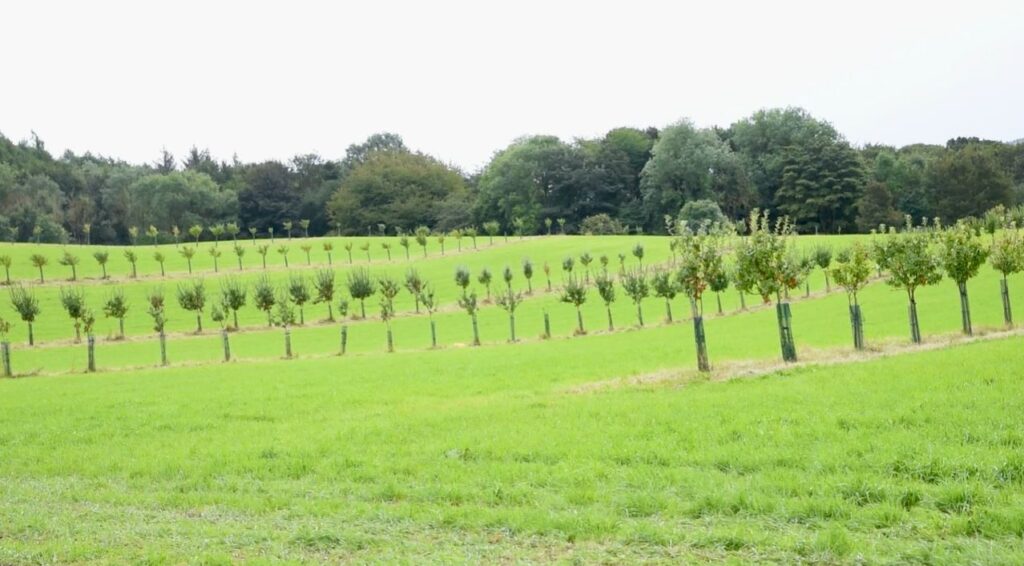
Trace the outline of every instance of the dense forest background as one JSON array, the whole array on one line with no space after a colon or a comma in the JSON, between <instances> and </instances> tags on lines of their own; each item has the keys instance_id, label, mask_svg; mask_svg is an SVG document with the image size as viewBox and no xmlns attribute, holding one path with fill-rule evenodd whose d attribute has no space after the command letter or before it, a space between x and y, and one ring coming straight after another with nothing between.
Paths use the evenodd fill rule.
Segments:
<instances>
[{"instance_id":1,"label":"dense forest background","mask_svg":"<svg viewBox=\"0 0 1024 566\"><path fill-rule=\"evenodd\" d=\"M94 243L128 243L154 226L162 240L170 240L173 227L234 225L262 233L306 220L310 235L409 232L421 225L443 232L495 221L508 233L580 232L664 232L664 215L742 218L755 206L792 217L801 232L833 233L869 230L881 224L900 223L903 216L939 218L946 222L982 214L993 207L1024 204L1024 143L961 138L950 139L945 146L918 144L898 148L880 145L854 147L830 124L798 108L761 110L724 128L701 129L684 120L661 129L616 128L599 138L565 141L549 136L525 137L498 151L480 172L466 173L427 154L411 151L397 134L377 134L351 147L337 161L314 154L299 155L286 162L217 161L206 151L194 147L180 157L166 151L153 163L140 165L91 154L52 156L38 137L16 143L0 135L0 238L9 241L71 242L89 240Z\"/></svg>"}]
</instances>

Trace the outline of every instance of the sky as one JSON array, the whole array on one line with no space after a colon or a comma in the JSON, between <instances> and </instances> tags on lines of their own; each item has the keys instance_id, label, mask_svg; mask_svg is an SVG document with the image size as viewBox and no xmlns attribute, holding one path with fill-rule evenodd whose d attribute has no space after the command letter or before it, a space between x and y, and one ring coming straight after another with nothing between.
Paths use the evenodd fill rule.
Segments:
<instances>
[{"instance_id":1,"label":"sky","mask_svg":"<svg viewBox=\"0 0 1024 566\"><path fill-rule=\"evenodd\" d=\"M567 139L599 136L616 126L663 127L685 117L700 126L727 126L763 107L800 106L835 125L853 144L940 143L959 135L1010 141L1024 137L1024 2L975 0L971 2L794 2L514 1L325 2L111 1L69 2L0 0L0 133L19 141L35 131L53 154L88 151L137 163L155 161L163 148L182 156L192 145L209 149L216 158L260 161L316 152L328 158L342 158L347 147L378 131L399 133L409 146L472 172L485 165L494 153L523 135L548 134Z\"/></svg>"}]
</instances>

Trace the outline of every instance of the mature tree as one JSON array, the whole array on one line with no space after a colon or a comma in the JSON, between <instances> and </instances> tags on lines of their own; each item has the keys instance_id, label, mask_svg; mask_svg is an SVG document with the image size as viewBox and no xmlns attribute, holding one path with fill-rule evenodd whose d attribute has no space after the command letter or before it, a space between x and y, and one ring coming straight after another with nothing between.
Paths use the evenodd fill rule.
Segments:
<instances>
[{"instance_id":1,"label":"mature tree","mask_svg":"<svg viewBox=\"0 0 1024 566\"><path fill-rule=\"evenodd\" d=\"M988 209L1000 204L1005 205L1012 204L1011 179L998 162L992 149L978 144L972 144L956 151L948 151L941 157L935 161L929 171L928 180L935 206L934 213L948 223L967 216L981 217Z\"/></svg>"},{"instance_id":2,"label":"mature tree","mask_svg":"<svg viewBox=\"0 0 1024 566\"><path fill-rule=\"evenodd\" d=\"M255 227L261 231L267 231L274 226L279 226L283 222L298 215L299 196L292 171L285 165L275 160L247 166L242 176L243 184L238 194L240 220L245 225Z\"/></svg>"},{"instance_id":3,"label":"mature tree","mask_svg":"<svg viewBox=\"0 0 1024 566\"><path fill-rule=\"evenodd\" d=\"M789 216L799 230L832 233L853 230L856 213L856 206L863 193L865 174L859 155L841 138L818 137L798 146L787 148L783 153L781 182L775 194L775 202L780 213Z\"/></svg>"},{"instance_id":4,"label":"mature tree","mask_svg":"<svg viewBox=\"0 0 1024 566\"><path fill-rule=\"evenodd\" d=\"M873 180L867 182L857 206L858 211L856 219L857 228L862 232L868 232L882 225L890 226L897 225L902 221L902 216L896 208L893 196L888 186L881 182Z\"/></svg>"}]
</instances>

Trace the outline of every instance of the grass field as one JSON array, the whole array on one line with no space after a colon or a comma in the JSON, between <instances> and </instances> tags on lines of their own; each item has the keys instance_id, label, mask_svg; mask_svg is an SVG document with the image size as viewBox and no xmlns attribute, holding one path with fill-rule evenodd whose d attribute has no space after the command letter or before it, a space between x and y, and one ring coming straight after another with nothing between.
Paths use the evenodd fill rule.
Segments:
<instances>
[{"instance_id":1,"label":"grass field","mask_svg":"<svg viewBox=\"0 0 1024 566\"><path fill-rule=\"evenodd\" d=\"M237 361L223 365L216 332L191 337L194 317L172 309L171 368L156 368L158 350L141 303L147 288L187 280L183 259L166 278L152 277L83 282L94 309L113 285L122 286L134 304L126 342L100 340L98 374L84 374L85 346L69 343L73 328L57 302L59 282L34 286L45 310L35 329L42 345L26 348L20 322L13 333L15 371L37 376L0 380L0 563L81 563L384 562L388 563L798 561L892 563L1020 563L1024 558L1023 336L1003 333L996 274L987 269L969 285L979 341L958 340L959 310L955 286L945 281L919 296L925 348L909 348L905 295L876 281L862 293L869 352L853 353L843 292L826 293L820 270L811 278L812 297L794 294L796 346L805 364L781 367L774 311L748 296L746 311L732 289L723 296L725 314L707 318L708 343L715 374L698 377L687 305L681 297L674 302L677 324L664 323L665 301L651 297L643 304L647 326L637 329L635 308L622 293L613 310L617 331L608 332L604 308L593 291L583 313L590 333L574 338L575 311L544 290L543 261L551 263L553 284L561 285L561 258L583 252L616 256L643 241L648 265L670 261L665 238L554 237L464 244L460 254L451 241L443 258L432 241L428 259L412 250L413 265L436 286L444 304L436 318L442 347L431 351L427 321L403 292L394 328L398 352L385 354L384 326L379 320L349 321L350 355L336 356L339 324L317 324L322 305L307 308L308 325L292 331L298 358L283 361L282 335L251 306L243 310L243 330L231 336ZM536 263L535 291L516 316L521 343L509 344L507 314L490 304L481 311L482 348L470 348L470 318L455 307L454 267L490 268L497 276L506 263L516 269L516 289L526 287L518 266L524 256ZM32 278L29 253L61 254L58 247L19 245L0 248L17 258L17 279ZM396 243L388 263L376 243L371 270L400 276L410 266ZM339 239L333 255L341 283L349 266ZM540 340L543 311L550 313L555 339ZM1010 280L1015 303L1024 305L1024 279ZM801 238L800 245L847 243L845 238ZM283 265L268 271L277 282L289 276ZM214 296L220 274L203 273ZM114 321L101 320L100 337L111 335ZM251 279L259 273L256 262L239 276ZM0 312L10 318L6 297Z\"/></svg>"}]
</instances>

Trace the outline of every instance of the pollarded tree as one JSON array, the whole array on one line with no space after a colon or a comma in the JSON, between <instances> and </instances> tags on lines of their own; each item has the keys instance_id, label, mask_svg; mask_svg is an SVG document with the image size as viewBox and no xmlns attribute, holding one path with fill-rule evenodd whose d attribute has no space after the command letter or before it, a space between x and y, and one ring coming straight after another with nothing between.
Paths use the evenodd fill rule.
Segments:
<instances>
[{"instance_id":1,"label":"pollarded tree","mask_svg":"<svg viewBox=\"0 0 1024 566\"><path fill-rule=\"evenodd\" d=\"M378 281L381 297L381 317L386 326L387 340L387 350L389 353L394 352L394 345L391 321L395 315L394 300L400 290L400 286L397 281L388 276L383 276Z\"/></svg>"},{"instance_id":2,"label":"pollarded tree","mask_svg":"<svg viewBox=\"0 0 1024 566\"><path fill-rule=\"evenodd\" d=\"M307 266L311 266L311 253L312 245L308 243L304 243L300 245L300 248L304 253L307 259Z\"/></svg>"},{"instance_id":3,"label":"pollarded tree","mask_svg":"<svg viewBox=\"0 0 1024 566\"><path fill-rule=\"evenodd\" d=\"M331 266L333 265L332 254L334 248L333 243L329 241L323 242L322 247L327 256L328 260L328 265Z\"/></svg>"},{"instance_id":4,"label":"pollarded tree","mask_svg":"<svg viewBox=\"0 0 1024 566\"><path fill-rule=\"evenodd\" d=\"M87 308L84 295L80 289L73 288L69 289L61 287L60 292L60 301L68 316L72 319L75 333L75 343L81 342L81 328L82 320Z\"/></svg>"},{"instance_id":5,"label":"pollarded tree","mask_svg":"<svg viewBox=\"0 0 1024 566\"><path fill-rule=\"evenodd\" d=\"M17 311L22 321L26 323L28 334L28 342L29 346L34 346L34 338L33 325L35 320L41 312L38 300L32 292L19 284L10 289L10 297L13 308Z\"/></svg>"},{"instance_id":6,"label":"pollarded tree","mask_svg":"<svg viewBox=\"0 0 1024 566\"><path fill-rule=\"evenodd\" d=\"M477 279L479 283L485 286L486 296L485 302L490 302L491 298L491 284L493 280L492 274L488 268L483 268L480 272Z\"/></svg>"},{"instance_id":7,"label":"pollarded tree","mask_svg":"<svg viewBox=\"0 0 1024 566\"><path fill-rule=\"evenodd\" d=\"M415 229L414 236L417 243L419 245L422 247L424 257L427 257L427 248L428 238L430 234L430 230L425 226L420 226Z\"/></svg>"},{"instance_id":8,"label":"pollarded tree","mask_svg":"<svg viewBox=\"0 0 1024 566\"><path fill-rule=\"evenodd\" d=\"M123 289L117 287L107 299L103 308L104 315L109 318L114 318L118 320L119 330L118 340L125 340L124 320L129 310L129 304L125 296Z\"/></svg>"},{"instance_id":9,"label":"pollarded tree","mask_svg":"<svg viewBox=\"0 0 1024 566\"><path fill-rule=\"evenodd\" d=\"M500 231L500 224L496 221L490 221L484 222L482 226L489 239L489 245L493 245L493 239Z\"/></svg>"},{"instance_id":10,"label":"pollarded tree","mask_svg":"<svg viewBox=\"0 0 1024 566\"><path fill-rule=\"evenodd\" d=\"M599 258L599 262L602 268L602 272L604 275L608 275L609 258L606 254L602 254Z\"/></svg>"},{"instance_id":11,"label":"pollarded tree","mask_svg":"<svg viewBox=\"0 0 1024 566\"><path fill-rule=\"evenodd\" d=\"M65 250L58 261L60 265L68 267L71 269L71 281L77 281L77 266L79 263L79 257Z\"/></svg>"},{"instance_id":12,"label":"pollarded tree","mask_svg":"<svg viewBox=\"0 0 1024 566\"><path fill-rule=\"evenodd\" d=\"M551 230L553 222L551 218L547 216L544 220L545 230L546 228L546 234L550 236L551 234Z\"/></svg>"},{"instance_id":13,"label":"pollarded tree","mask_svg":"<svg viewBox=\"0 0 1024 566\"><path fill-rule=\"evenodd\" d=\"M523 301L523 297L521 293L517 293L512 290L510 285L506 292L499 295L496 300L497 304L508 313L510 326L510 342L516 342L515 325L515 312L518 307Z\"/></svg>"},{"instance_id":14,"label":"pollarded tree","mask_svg":"<svg viewBox=\"0 0 1024 566\"><path fill-rule=\"evenodd\" d=\"M683 224L677 237L680 255L677 276L681 290L689 297L692 311L696 350L699 371L710 371L703 320L703 295L711 286L712 281L723 276L725 272L722 255L722 242L719 233L709 232L706 226L692 229Z\"/></svg>"},{"instance_id":15,"label":"pollarded tree","mask_svg":"<svg viewBox=\"0 0 1024 566\"><path fill-rule=\"evenodd\" d=\"M614 302L616 298L615 287L614 281L605 273L601 273L595 276L595 285L599 295L606 307L608 322L608 327L609 331L613 331L614 327L611 306Z\"/></svg>"},{"instance_id":16,"label":"pollarded tree","mask_svg":"<svg viewBox=\"0 0 1024 566\"><path fill-rule=\"evenodd\" d=\"M95 351L95 338L94 334L95 316L91 309L86 308L82 316L82 326L87 338L87 372L96 372Z\"/></svg>"},{"instance_id":17,"label":"pollarded tree","mask_svg":"<svg viewBox=\"0 0 1024 566\"><path fill-rule=\"evenodd\" d=\"M131 278L137 278L137 268L138 256L134 250L130 249L126 249L124 252L124 256L130 264L132 269L131 274Z\"/></svg>"},{"instance_id":18,"label":"pollarded tree","mask_svg":"<svg viewBox=\"0 0 1024 566\"><path fill-rule=\"evenodd\" d=\"M589 284L589 266L593 260L593 256L588 252L584 252L580 257L580 263L584 269L584 280L586 284Z\"/></svg>"},{"instance_id":19,"label":"pollarded tree","mask_svg":"<svg viewBox=\"0 0 1024 566\"><path fill-rule=\"evenodd\" d=\"M939 249L939 256L946 274L957 283L960 301L963 333L971 336L973 332L967 288L967 281L976 276L981 266L986 262L989 252L969 227L965 223L961 222L954 226L944 231L941 237L941 245Z\"/></svg>"},{"instance_id":20,"label":"pollarded tree","mask_svg":"<svg viewBox=\"0 0 1024 566\"><path fill-rule=\"evenodd\" d=\"M38 269L39 273L39 277L40 283L45 283L43 269L48 263L48 259L44 256L38 253L30 255L30 263Z\"/></svg>"},{"instance_id":21,"label":"pollarded tree","mask_svg":"<svg viewBox=\"0 0 1024 566\"><path fill-rule=\"evenodd\" d=\"M391 255L391 250L392 246L390 242L385 241L380 243L383 250L384 249L386 253L387 261L390 262L392 258Z\"/></svg>"},{"instance_id":22,"label":"pollarded tree","mask_svg":"<svg viewBox=\"0 0 1024 566\"><path fill-rule=\"evenodd\" d=\"M533 265L529 258L524 258L522 261L522 266L524 278L526 279L528 287L526 295L532 295L532 279L534 272Z\"/></svg>"},{"instance_id":23,"label":"pollarded tree","mask_svg":"<svg viewBox=\"0 0 1024 566\"><path fill-rule=\"evenodd\" d=\"M243 265L242 261L246 251L244 247L236 243L233 247L234 252L237 258L238 267L239 271L243 271Z\"/></svg>"},{"instance_id":24,"label":"pollarded tree","mask_svg":"<svg viewBox=\"0 0 1024 566\"><path fill-rule=\"evenodd\" d=\"M171 233L173 237L176 247L179 245L181 232L179 227L177 225L173 225L171 229Z\"/></svg>"},{"instance_id":25,"label":"pollarded tree","mask_svg":"<svg viewBox=\"0 0 1024 566\"><path fill-rule=\"evenodd\" d=\"M253 296L254 304L258 310L264 311L266 315L268 326L273 326L273 316L272 312L277 300L274 288L267 277L264 275L257 279L253 288Z\"/></svg>"},{"instance_id":26,"label":"pollarded tree","mask_svg":"<svg viewBox=\"0 0 1024 566\"><path fill-rule=\"evenodd\" d=\"M416 313L420 313L420 304L419 297L425 286L425 282L415 268L411 268L406 271L405 278L405 287L414 299Z\"/></svg>"},{"instance_id":27,"label":"pollarded tree","mask_svg":"<svg viewBox=\"0 0 1024 566\"><path fill-rule=\"evenodd\" d=\"M559 226L559 230L562 235L566 234L565 226L567 221L565 218L559 217L561 218L557 218L557 222Z\"/></svg>"},{"instance_id":28,"label":"pollarded tree","mask_svg":"<svg viewBox=\"0 0 1024 566\"><path fill-rule=\"evenodd\" d=\"M237 244L237 237L240 232L240 229L237 223L233 222L228 222L224 229L225 233L233 239L231 240Z\"/></svg>"},{"instance_id":29,"label":"pollarded tree","mask_svg":"<svg viewBox=\"0 0 1024 566\"><path fill-rule=\"evenodd\" d=\"M92 253L92 257L97 261L95 262L99 264L99 267L102 271L102 278L106 279L106 262L110 261L111 257L111 253L105 250L99 250Z\"/></svg>"},{"instance_id":30,"label":"pollarded tree","mask_svg":"<svg viewBox=\"0 0 1024 566\"><path fill-rule=\"evenodd\" d=\"M644 326L642 306L642 301L650 294L650 288L646 276L639 270L635 270L624 274L621 279L621 283L625 292L633 301L636 306L637 310L638 323L640 327Z\"/></svg>"},{"instance_id":31,"label":"pollarded tree","mask_svg":"<svg viewBox=\"0 0 1024 566\"><path fill-rule=\"evenodd\" d=\"M407 261L410 260L410 240L408 236L402 233L399 238L399 245L404 248L406 256Z\"/></svg>"},{"instance_id":32,"label":"pollarded tree","mask_svg":"<svg viewBox=\"0 0 1024 566\"><path fill-rule=\"evenodd\" d=\"M331 269L321 269L316 272L313 280L313 284L316 295L313 300L313 304L326 303L328 310L328 321L334 321L333 310L332 304L335 292L335 272Z\"/></svg>"},{"instance_id":33,"label":"pollarded tree","mask_svg":"<svg viewBox=\"0 0 1024 566\"><path fill-rule=\"evenodd\" d=\"M1004 318L1006 326L1013 326L1013 321L1008 284L1008 276L1024 269L1024 244L1019 233L1014 229L1005 231L994 241L989 259L992 267L1003 275L1000 284Z\"/></svg>"},{"instance_id":34,"label":"pollarded tree","mask_svg":"<svg viewBox=\"0 0 1024 566\"><path fill-rule=\"evenodd\" d=\"M258 246L256 250L261 257L263 271L267 269L267 257L270 247L269 245L264 244Z\"/></svg>"},{"instance_id":35,"label":"pollarded tree","mask_svg":"<svg viewBox=\"0 0 1024 566\"><path fill-rule=\"evenodd\" d=\"M311 296L309 287L304 277L300 273L289 277L288 292L290 300L298 309L299 313L299 324L304 326L304 305L310 300Z\"/></svg>"},{"instance_id":36,"label":"pollarded tree","mask_svg":"<svg viewBox=\"0 0 1024 566\"><path fill-rule=\"evenodd\" d=\"M161 277L165 276L165 266L166 256L159 250L154 252L153 256L154 260L158 263L160 267Z\"/></svg>"},{"instance_id":37,"label":"pollarded tree","mask_svg":"<svg viewBox=\"0 0 1024 566\"><path fill-rule=\"evenodd\" d=\"M869 282L873 269L869 249L859 242L854 242L851 247L837 254L835 266L830 268L826 273L830 271L836 283L845 289L847 294L854 345L857 350L864 350L863 318L858 298L858 294Z\"/></svg>"},{"instance_id":38,"label":"pollarded tree","mask_svg":"<svg viewBox=\"0 0 1024 566\"><path fill-rule=\"evenodd\" d=\"M367 258L367 262L372 262L370 251L370 241L366 241L360 244L359 249L365 253Z\"/></svg>"},{"instance_id":39,"label":"pollarded tree","mask_svg":"<svg viewBox=\"0 0 1024 566\"><path fill-rule=\"evenodd\" d=\"M766 304L775 296L776 308L783 361L796 362L796 352L793 338L790 306L784 295L790 290L800 285L800 258L794 254L790 241L793 233L791 224L784 218L777 220L773 226L769 219L767 211L763 213L756 209L750 213L748 225L749 235L738 242L736 248L737 288L747 292L756 292Z\"/></svg>"},{"instance_id":40,"label":"pollarded tree","mask_svg":"<svg viewBox=\"0 0 1024 566\"><path fill-rule=\"evenodd\" d=\"M829 268L832 262L833 256L831 247L824 245L819 245L814 250L814 260L817 266L822 269L825 278L826 288L826 292L831 292L831 286Z\"/></svg>"},{"instance_id":41,"label":"pollarded tree","mask_svg":"<svg viewBox=\"0 0 1024 566\"><path fill-rule=\"evenodd\" d=\"M213 247L208 249L209 254L213 260L215 273L219 272L219 265L218 261L222 254L222 253L217 247Z\"/></svg>"},{"instance_id":42,"label":"pollarded tree","mask_svg":"<svg viewBox=\"0 0 1024 566\"><path fill-rule=\"evenodd\" d=\"M340 330L340 344L339 355L345 355L347 347L348 326L344 318L348 315L349 303L344 297L340 297L338 305L338 315L342 322Z\"/></svg>"},{"instance_id":43,"label":"pollarded tree","mask_svg":"<svg viewBox=\"0 0 1024 566\"><path fill-rule=\"evenodd\" d=\"M196 251L195 247L187 245L179 249L179 253L182 257L186 259L188 267L188 273L192 275L192 259L194 258Z\"/></svg>"},{"instance_id":44,"label":"pollarded tree","mask_svg":"<svg viewBox=\"0 0 1024 566\"><path fill-rule=\"evenodd\" d=\"M0 266L3 266L5 271L5 285L11 285L10 270L12 263L12 259L10 255L2 254L4 255L0 255Z\"/></svg>"},{"instance_id":45,"label":"pollarded tree","mask_svg":"<svg viewBox=\"0 0 1024 566\"><path fill-rule=\"evenodd\" d=\"M365 300L370 297L375 293L375 288L374 279L366 268L352 270L347 277L347 285L349 293L352 298L360 301L361 314L361 318L366 319L365 304Z\"/></svg>"},{"instance_id":46,"label":"pollarded tree","mask_svg":"<svg viewBox=\"0 0 1024 566\"><path fill-rule=\"evenodd\" d=\"M626 272L625 267L625 262L627 255L621 252L617 254L619 261L619 275L624 276Z\"/></svg>"},{"instance_id":47,"label":"pollarded tree","mask_svg":"<svg viewBox=\"0 0 1024 566\"><path fill-rule=\"evenodd\" d=\"M200 237L203 232L203 227L198 224L192 226L188 229L188 233L194 238L196 244L198 244Z\"/></svg>"},{"instance_id":48,"label":"pollarded tree","mask_svg":"<svg viewBox=\"0 0 1024 566\"><path fill-rule=\"evenodd\" d=\"M437 304L434 290L429 285L424 284L416 297L417 304L422 304L424 308L427 312L430 323L431 339L431 347L437 349L437 341L436 324L433 315L436 312Z\"/></svg>"},{"instance_id":49,"label":"pollarded tree","mask_svg":"<svg viewBox=\"0 0 1024 566\"><path fill-rule=\"evenodd\" d=\"M164 292L159 289L153 289L145 300L151 305L145 310L153 319L153 329L157 334L160 339L160 365L167 365L167 335L164 331L167 327L167 318L164 307Z\"/></svg>"},{"instance_id":50,"label":"pollarded tree","mask_svg":"<svg viewBox=\"0 0 1024 566\"><path fill-rule=\"evenodd\" d=\"M912 342L921 343L921 337L916 299L916 292L920 287L937 284L942 279L941 262L933 251L934 235L924 226L914 228L908 216L906 231L899 233L892 231L886 238L873 241L873 251L878 268L887 272L887 283L892 287L904 289L907 293L909 305L908 309Z\"/></svg>"},{"instance_id":51,"label":"pollarded tree","mask_svg":"<svg viewBox=\"0 0 1024 566\"><path fill-rule=\"evenodd\" d=\"M219 238L223 235L224 231L224 226L220 224L217 224L210 227L209 230L215 241L214 248L219 244Z\"/></svg>"},{"instance_id":52,"label":"pollarded tree","mask_svg":"<svg viewBox=\"0 0 1024 566\"><path fill-rule=\"evenodd\" d=\"M473 335L472 346L479 346L480 342L478 329L477 314L479 308L475 291L466 293L464 288L463 294L458 300L459 306L464 309L471 318Z\"/></svg>"},{"instance_id":53,"label":"pollarded tree","mask_svg":"<svg viewBox=\"0 0 1024 566\"><path fill-rule=\"evenodd\" d=\"M566 283L559 301L574 305L577 311L578 327L576 332L577 336L586 334L581 310L582 306L587 301L588 288L574 276L570 276Z\"/></svg>"},{"instance_id":54,"label":"pollarded tree","mask_svg":"<svg viewBox=\"0 0 1024 566\"><path fill-rule=\"evenodd\" d=\"M669 324L673 323L673 318L671 306L671 302L680 290L680 288L672 274L668 272L658 272L653 275L651 279L651 286L656 296L664 299L666 307L666 319Z\"/></svg>"},{"instance_id":55,"label":"pollarded tree","mask_svg":"<svg viewBox=\"0 0 1024 566\"><path fill-rule=\"evenodd\" d=\"M232 312L233 318L233 328L237 331L239 327L238 314L239 310L245 306L247 302L247 287L245 283L231 276L227 276L223 281L221 285L221 291L222 303L224 307Z\"/></svg>"},{"instance_id":56,"label":"pollarded tree","mask_svg":"<svg viewBox=\"0 0 1024 566\"><path fill-rule=\"evenodd\" d=\"M468 286L471 280L470 273L467 267L463 266L456 267L454 278L455 282L462 290L462 296L466 295Z\"/></svg>"},{"instance_id":57,"label":"pollarded tree","mask_svg":"<svg viewBox=\"0 0 1024 566\"><path fill-rule=\"evenodd\" d=\"M205 283L201 280L196 280L191 282L183 284L179 284L177 288L177 300L182 309L194 313L197 325L195 333L202 334L202 317L206 302Z\"/></svg>"},{"instance_id":58,"label":"pollarded tree","mask_svg":"<svg viewBox=\"0 0 1024 566\"><path fill-rule=\"evenodd\" d=\"M276 252L283 257L285 268L289 267L288 259L289 247L285 245L282 245L277 248Z\"/></svg>"}]
</instances>

